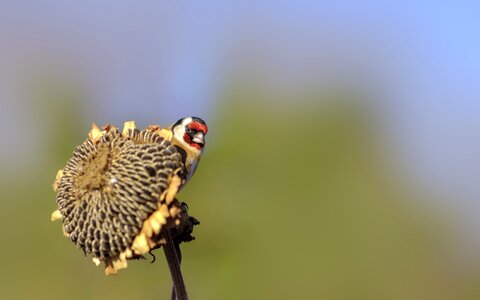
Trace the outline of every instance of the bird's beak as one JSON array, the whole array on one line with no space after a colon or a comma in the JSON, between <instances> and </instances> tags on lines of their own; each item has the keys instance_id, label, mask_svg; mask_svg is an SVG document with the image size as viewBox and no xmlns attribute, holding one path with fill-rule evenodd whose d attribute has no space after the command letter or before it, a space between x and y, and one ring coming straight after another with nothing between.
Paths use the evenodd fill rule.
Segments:
<instances>
[{"instance_id":1,"label":"bird's beak","mask_svg":"<svg viewBox=\"0 0 480 300\"><path fill-rule=\"evenodd\" d=\"M205 141L203 132L197 132L194 136L192 141L198 144L203 145L205 144Z\"/></svg>"}]
</instances>

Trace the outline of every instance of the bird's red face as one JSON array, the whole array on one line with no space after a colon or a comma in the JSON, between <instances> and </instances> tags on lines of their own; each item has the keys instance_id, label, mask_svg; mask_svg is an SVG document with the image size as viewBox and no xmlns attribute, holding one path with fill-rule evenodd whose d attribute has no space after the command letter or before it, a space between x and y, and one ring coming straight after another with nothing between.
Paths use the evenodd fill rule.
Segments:
<instances>
[{"instance_id":1,"label":"bird's red face","mask_svg":"<svg viewBox=\"0 0 480 300\"><path fill-rule=\"evenodd\" d=\"M205 136L208 132L208 128L206 124L202 121L201 122L194 119L192 122L188 123L185 127L185 132L183 136L183 140L192 147L193 147L199 150L202 150L205 145Z\"/></svg>"},{"instance_id":2,"label":"bird's red face","mask_svg":"<svg viewBox=\"0 0 480 300\"><path fill-rule=\"evenodd\" d=\"M201 153L206 144L205 140L205 136L208 132L208 128L206 124L202 119L194 117L190 117L179 120L175 123L172 128L173 133L175 139L181 143L183 147L193 152L197 152Z\"/></svg>"}]
</instances>

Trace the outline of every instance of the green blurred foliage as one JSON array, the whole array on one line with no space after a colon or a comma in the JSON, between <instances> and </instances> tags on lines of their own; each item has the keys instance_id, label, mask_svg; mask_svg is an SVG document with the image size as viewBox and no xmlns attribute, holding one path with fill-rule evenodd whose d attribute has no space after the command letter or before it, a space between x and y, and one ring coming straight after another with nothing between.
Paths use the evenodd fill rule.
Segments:
<instances>
[{"instance_id":1,"label":"green blurred foliage","mask_svg":"<svg viewBox=\"0 0 480 300\"><path fill-rule=\"evenodd\" d=\"M203 222L195 231L196 241L182 246L184 254L183 271L191 299L480 299L478 274L465 274L450 261L444 251L450 242L448 227L434 211L419 205L405 184L399 181L377 145L373 123L369 121L369 111L347 96L328 93L308 96L319 99L298 107L290 107L276 102L267 93L244 90L226 94L224 103L210 127L208 148L195 177L178 197L189 204L191 213ZM0 212L3 246L1 252L0 299L169 299L171 284L168 269L161 251L156 250L157 260L153 265L147 261L134 261L117 275L108 277L66 239L62 236L60 224L50 222L50 213L57 208L51 186L57 170L63 167L74 146L86 137L87 127L77 116L78 101L46 103L50 116L45 137L51 146L46 152L39 153L38 164L17 177L16 184L0 184L0 191L3 196Z\"/></svg>"}]
</instances>

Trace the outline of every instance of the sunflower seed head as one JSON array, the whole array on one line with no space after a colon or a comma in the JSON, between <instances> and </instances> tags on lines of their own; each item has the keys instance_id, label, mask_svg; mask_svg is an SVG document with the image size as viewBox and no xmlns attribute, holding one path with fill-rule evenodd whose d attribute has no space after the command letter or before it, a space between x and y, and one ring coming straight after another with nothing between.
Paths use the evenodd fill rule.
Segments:
<instances>
[{"instance_id":1,"label":"sunflower seed head","mask_svg":"<svg viewBox=\"0 0 480 300\"><path fill-rule=\"evenodd\" d=\"M150 127L142 131L137 130L134 121L126 122L122 134L114 126L106 125L101 132L95 124L86 141L78 146L55 182L58 208L52 215L52 219L61 219L65 233L69 239L87 254L91 254L96 264L102 261L106 264L106 273L111 274L127 266L126 259L135 255L141 255L149 251L163 240L161 236L162 228L179 223L179 203L174 198L183 181L179 175L184 167L181 160L181 156L170 142L159 134L162 130Z\"/></svg>"}]
</instances>

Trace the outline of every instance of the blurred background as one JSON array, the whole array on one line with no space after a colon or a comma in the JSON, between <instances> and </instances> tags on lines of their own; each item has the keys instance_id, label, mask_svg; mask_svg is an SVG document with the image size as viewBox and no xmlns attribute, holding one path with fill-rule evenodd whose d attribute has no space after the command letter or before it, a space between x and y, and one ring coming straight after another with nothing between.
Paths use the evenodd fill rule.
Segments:
<instances>
[{"instance_id":1,"label":"blurred background","mask_svg":"<svg viewBox=\"0 0 480 300\"><path fill-rule=\"evenodd\" d=\"M51 185L58 169L63 168L75 146L85 139L91 123L120 125L133 118L141 128L150 124L167 125L186 115L200 116L209 123L208 148L195 177L179 196L202 223L196 230L197 240L183 246L185 278L191 299L480 299L480 98L480 5L475 1L445 4L410 1L386 4L382 1L70 1L0 1L0 126L2 130L0 153L0 212L2 244L0 252L0 299L170 299L171 280L162 252L157 250L157 262L136 261L116 276L107 277L62 235L59 223L50 223L50 213L57 208Z\"/></svg>"}]
</instances>

